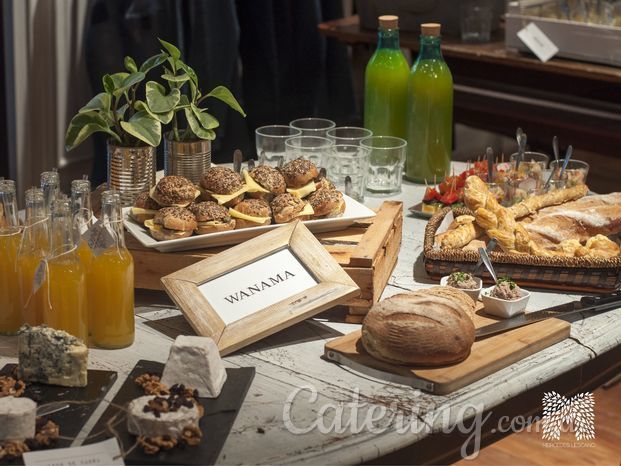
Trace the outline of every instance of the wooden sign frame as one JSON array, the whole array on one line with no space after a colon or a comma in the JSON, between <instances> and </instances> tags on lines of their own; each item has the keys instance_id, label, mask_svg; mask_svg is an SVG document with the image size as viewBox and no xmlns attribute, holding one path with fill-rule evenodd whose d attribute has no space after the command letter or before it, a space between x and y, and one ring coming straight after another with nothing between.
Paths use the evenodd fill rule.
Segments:
<instances>
[{"instance_id":1,"label":"wooden sign frame","mask_svg":"<svg viewBox=\"0 0 621 466\"><path fill-rule=\"evenodd\" d=\"M225 355L359 295L360 289L301 221L296 221L238 245L160 279L164 288L198 335L212 337L217 344L221 354ZM283 250L288 249L316 281L316 285L227 325L199 289L200 285Z\"/></svg>"}]
</instances>

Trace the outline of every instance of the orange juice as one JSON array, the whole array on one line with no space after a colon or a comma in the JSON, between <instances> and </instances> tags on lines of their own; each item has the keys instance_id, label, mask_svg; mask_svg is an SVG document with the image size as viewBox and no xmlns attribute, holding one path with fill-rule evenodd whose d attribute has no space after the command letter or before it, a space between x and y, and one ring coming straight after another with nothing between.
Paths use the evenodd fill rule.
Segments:
<instances>
[{"instance_id":1,"label":"orange juice","mask_svg":"<svg viewBox=\"0 0 621 466\"><path fill-rule=\"evenodd\" d=\"M119 348L131 345L134 338L134 267L132 255L125 249L112 247L93 259L89 276L89 321L93 342L96 346L104 348Z\"/></svg>"},{"instance_id":2,"label":"orange juice","mask_svg":"<svg viewBox=\"0 0 621 466\"><path fill-rule=\"evenodd\" d=\"M51 327L65 331L79 338L84 342L88 342L88 328L85 273L74 252L69 252L48 261L48 267L49 273L47 277L47 282L41 287L46 295L49 289L50 307L46 307L43 314L44 322Z\"/></svg>"},{"instance_id":3,"label":"orange juice","mask_svg":"<svg viewBox=\"0 0 621 466\"><path fill-rule=\"evenodd\" d=\"M0 333L14 333L18 330L22 323L20 295L19 290L19 284L16 272L16 264L17 254L21 238L21 233L19 229L0 231Z\"/></svg>"}]
</instances>

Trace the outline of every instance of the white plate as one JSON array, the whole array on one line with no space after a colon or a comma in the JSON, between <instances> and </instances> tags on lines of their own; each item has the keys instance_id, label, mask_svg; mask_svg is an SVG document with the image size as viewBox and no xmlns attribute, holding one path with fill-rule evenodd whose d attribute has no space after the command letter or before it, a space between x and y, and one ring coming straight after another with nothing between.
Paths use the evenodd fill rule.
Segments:
<instances>
[{"instance_id":1,"label":"white plate","mask_svg":"<svg viewBox=\"0 0 621 466\"><path fill-rule=\"evenodd\" d=\"M127 229L143 246L163 252L183 251L228 245L238 244L281 226L277 223L265 226L199 235L178 239L157 241L151 237L146 228L133 220L129 216L130 207L123 209L124 224ZM374 217L376 213L350 197L343 195L347 207L342 217L335 218L312 220L302 222L313 232L317 233L341 230L350 226L357 220Z\"/></svg>"}]
</instances>

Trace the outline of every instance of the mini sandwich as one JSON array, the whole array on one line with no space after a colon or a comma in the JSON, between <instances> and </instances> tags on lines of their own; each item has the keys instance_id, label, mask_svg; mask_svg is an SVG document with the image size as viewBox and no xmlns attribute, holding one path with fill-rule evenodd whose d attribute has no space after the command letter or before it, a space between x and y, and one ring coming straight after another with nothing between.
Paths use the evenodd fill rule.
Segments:
<instances>
[{"instance_id":1,"label":"mini sandwich","mask_svg":"<svg viewBox=\"0 0 621 466\"><path fill-rule=\"evenodd\" d=\"M262 199L245 199L229 210L231 217L234 217L237 223L236 228L238 229L261 226L267 225L271 224L271 220L272 212L268 203Z\"/></svg>"},{"instance_id":2,"label":"mini sandwich","mask_svg":"<svg viewBox=\"0 0 621 466\"><path fill-rule=\"evenodd\" d=\"M235 229L236 225L236 220L232 219L227 208L211 201L193 203L187 208L195 215L197 224L196 233L200 235L205 234L222 231L227 231Z\"/></svg>"},{"instance_id":3,"label":"mini sandwich","mask_svg":"<svg viewBox=\"0 0 621 466\"><path fill-rule=\"evenodd\" d=\"M153 219L145 221L144 224L150 231L153 238L159 241L166 240L177 239L191 236L193 232L197 227L196 219L193 213L187 209L182 207L173 206L171 207L165 207L159 210Z\"/></svg>"},{"instance_id":4,"label":"mini sandwich","mask_svg":"<svg viewBox=\"0 0 621 466\"><path fill-rule=\"evenodd\" d=\"M286 223L296 219L303 220L309 220L314 213L312 206L307 202L289 193L285 193L278 196L271 202L271 206L274 217L276 223Z\"/></svg>"},{"instance_id":5,"label":"mini sandwich","mask_svg":"<svg viewBox=\"0 0 621 466\"><path fill-rule=\"evenodd\" d=\"M319 173L316 166L308 160L302 158L298 158L284 165L281 170L282 175L284 176L288 192L299 198L303 198L317 189L313 180L317 177Z\"/></svg>"},{"instance_id":6,"label":"mini sandwich","mask_svg":"<svg viewBox=\"0 0 621 466\"><path fill-rule=\"evenodd\" d=\"M268 201L272 200L274 196L285 193L286 185L283 175L276 169L267 165L261 165L249 171L244 171L244 178L247 188L248 197L264 199Z\"/></svg>"},{"instance_id":7,"label":"mini sandwich","mask_svg":"<svg viewBox=\"0 0 621 466\"><path fill-rule=\"evenodd\" d=\"M228 168L224 167L211 167L206 171L201 180L200 184L203 200L207 201L211 200L230 208L240 202L243 198L247 188L239 174Z\"/></svg>"},{"instance_id":8,"label":"mini sandwich","mask_svg":"<svg viewBox=\"0 0 621 466\"><path fill-rule=\"evenodd\" d=\"M201 193L194 184L187 178L180 176L170 175L172 176L164 176L150 192L150 197L160 205L164 207L171 206L186 207L194 201Z\"/></svg>"},{"instance_id":9,"label":"mini sandwich","mask_svg":"<svg viewBox=\"0 0 621 466\"><path fill-rule=\"evenodd\" d=\"M314 210L313 219L324 218L332 218L341 216L345 210L345 204L342 193L335 189L320 189L310 194L306 199L313 209Z\"/></svg>"},{"instance_id":10,"label":"mini sandwich","mask_svg":"<svg viewBox=\"0 0 621 466\"><path fill-rule=\"evenodd\" d=\"M146 220L152 219L161 207L158 203L149 196L149 192L146 191L139 194L136 199L133 206L130 211L130 216L139 223L143 225Z\"/></svg>"}]
</instances>

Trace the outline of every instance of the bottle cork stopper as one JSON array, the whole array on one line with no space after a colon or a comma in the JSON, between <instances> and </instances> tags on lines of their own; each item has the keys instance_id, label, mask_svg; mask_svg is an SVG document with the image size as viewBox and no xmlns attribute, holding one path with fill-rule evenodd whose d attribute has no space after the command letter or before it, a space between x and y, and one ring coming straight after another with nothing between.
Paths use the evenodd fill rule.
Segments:
<instances>
[{"instance_id":1,"label":"bottle cork stopper","mask_svg":"<svg viewBox=\"0 0 621 466\"><path fill-rule=\"evenodd\" d=\"M425 24L421 24L421 34L425 36L433 36L437 37L440 36L441 28L441 24L437 23L423 23Z\"/></svg>"},{"instance_id":2,"label":"bottle cork stopper","mask_svg":"<svg viewBox=\"0 0 621 466\"><path fill-rule=\"evenodd\" d=\"M398 27L398 16L392 15L383 15L378 17L380 27L386 29L397 29Z\"/></svg>"}]
</instances>

